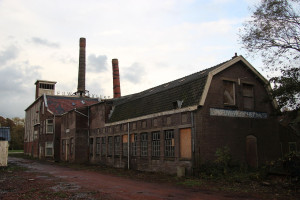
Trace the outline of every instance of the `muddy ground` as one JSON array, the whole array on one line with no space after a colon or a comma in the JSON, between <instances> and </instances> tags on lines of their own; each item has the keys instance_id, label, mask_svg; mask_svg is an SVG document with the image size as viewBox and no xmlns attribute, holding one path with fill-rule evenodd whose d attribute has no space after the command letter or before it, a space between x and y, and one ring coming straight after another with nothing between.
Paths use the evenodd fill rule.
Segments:
<instances>
[{"instance_id":1,"label":"muddy ground","mask_svg":"<svg viewBox=\"0 0 300 200\"><path fill-rule=\"evenodd\" d=\"M9 157L9 163L8 167L0 168L0 199L6 200L15 199L113 199L141 199L145 200L160 199L189 199L210 200L255 199L300 199L300 195L297 188L288 188L268 183L259 183L255 182L241 183L227 183L223 181L209 180L211 181L188 178L177 178L172 176L161 174L139 172L120 169L103 168L97 166L77 165L61 164L49 162L44 162L21 158Z\"/></svg>"}]
</instances>

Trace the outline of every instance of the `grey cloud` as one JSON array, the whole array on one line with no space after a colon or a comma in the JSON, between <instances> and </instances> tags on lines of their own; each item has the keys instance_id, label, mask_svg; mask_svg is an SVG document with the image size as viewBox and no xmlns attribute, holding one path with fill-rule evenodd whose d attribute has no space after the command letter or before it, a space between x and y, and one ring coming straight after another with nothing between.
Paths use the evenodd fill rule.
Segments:
<instances>
[{"instance_id":1,"label":"grey cloud","mask_svg":"<svg viewBox=\"0 0 300 200\"><path fill-rule=\"evenodd\" d=\"M38 37L34 37L31 39L33 43L40 45L43 45L49 47L55 48L59 48L61 46L57 43L49 42L48 40L39 38Z\"/></svg>"},{"instance_id":2,"label":"grey cloud","mask_svg":"<svg viewBox=\"0 0 300 200\"><path fill-rule=\"evenodd\" d=\"M124 77L124 79L129 81L135 84L141 82L143 75L144 77L145 70L143 66L141 64L137 63L133 63L133 64L125 69L126 70L123 77Z\"/></svg>"},{"instance_id":3,"label":"grey cloud","mask_svg":"<svg viewBox=\"0 0 300 200\"><path fill-rule=\"evenodd\" d=\"M7 49L0 52L0 66L3 66L4 65L9 61L14 59L17 58L18 54L19 54L19 50L16 46L12 45L7 48Z\"/></svg>"},{"instance_id":4,"label":"grey cloud","mask_svg":"<svg viewBox=\"0 0 300 200\"><path fill-rule=\"evenodd\" d=\"M107 69L107 56L103 55L96 56L95 54L90 54L88 57L88 63L87 70L91 72L99 72L106 71Z\"/></svg>"},{"instance_id":5,"label":"grey cloud","mask_svg":"<svg viewBox=\"0 0 300 200\"><path fill-rule=\"evenodd\" d=\"M8 65L4 68L0 68L0 89L1 93L0 104L0 115L8 117L24 117L24 110L33 102L34 98L34 84L35 80L41 77L39 71L38 73L39 66L31 66L24 62L25 63L20 63L12 65Z\"/></svg>"}]
</instances>

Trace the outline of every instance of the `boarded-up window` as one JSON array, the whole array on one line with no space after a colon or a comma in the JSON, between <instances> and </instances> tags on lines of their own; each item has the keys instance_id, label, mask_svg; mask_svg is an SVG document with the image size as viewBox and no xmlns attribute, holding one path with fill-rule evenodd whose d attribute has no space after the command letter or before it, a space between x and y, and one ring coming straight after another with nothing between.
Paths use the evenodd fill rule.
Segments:
<instances>
[{"instance_id":1,"label":"boarded-up window","mask_svg":"<svg viewBox=\"0 0 300 200\"><path fill-rule=\"evenodd\" d=\"M123 156L128 156L128 135L123 135L122 138L123 153Z\"/></svg>"},{"instance_id":2,"label":"boarded-up window","mask_svg":"<svg viewBox=\"0 0 300 200\"><path fill-rule=\"evenodd\" d=\"M255 109L254 108L254 96L253 85L245 84L243 84L243 99L244 109L251 110Z\"/></svg>"},{"instance_id":3,"label":"boarded-up window","mask_svg":"<svg viewBox=\"0 0 300 200\"><path fill-rule=\"evenodd\" d=\"M235 105L235 83L231 81L225 81L223 82L224 88L223 100L225 105Z\"/></svg>"},{"instance_id":4,"label":"boarded-up window","mask_svg":"<svg viewBox=\"0 0 300 200\"><path fill-rule=\"evenodd\" d=\"M191 153L191 129L189 128L185 129L180 129L180 157L183 158L187 159L191 159L192 154Z\"/></svg>"}]
</instances>

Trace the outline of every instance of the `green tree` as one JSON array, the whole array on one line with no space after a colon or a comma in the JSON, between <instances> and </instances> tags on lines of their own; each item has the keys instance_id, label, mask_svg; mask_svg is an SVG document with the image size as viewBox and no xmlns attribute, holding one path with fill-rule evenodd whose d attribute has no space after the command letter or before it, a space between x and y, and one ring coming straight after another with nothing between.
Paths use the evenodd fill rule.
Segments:
<instances>
[{"instance_id":1,"label":"green tree","mask_svg":"<svg viewBox=\"0 0 300 200\"><path fill-rule=\"evenodd\" d=\"M295 109L298 109L300 105L299 101L300 95L300 79L299 75L300 71L300 6L300 0L262 0L259 5L254 7L252 18L244 23L243 28L240 33L241 43L248 53L253 55L260 54L262 57L266 69L272 72L276 71L281 73L281 75L272 77L269 81L273 87L273 95L278 101L280 107L287 107Z\"/></svg>"},{"instance_id":2,"label":"green tree","mask_svg":"<svg viewBox=\"0 0 300 200\"><path fill-rule=\"evenodd\" d=\"M20 150L24 148L24 134L25 130L24 125L25 120L22 118L16 117L11 119L9 118L3 118L1 115L0 118L0 123L2 127L10 127L10 133L11 139L9 147L9 149L16 150Z\"/></svg>"}]
</instances>

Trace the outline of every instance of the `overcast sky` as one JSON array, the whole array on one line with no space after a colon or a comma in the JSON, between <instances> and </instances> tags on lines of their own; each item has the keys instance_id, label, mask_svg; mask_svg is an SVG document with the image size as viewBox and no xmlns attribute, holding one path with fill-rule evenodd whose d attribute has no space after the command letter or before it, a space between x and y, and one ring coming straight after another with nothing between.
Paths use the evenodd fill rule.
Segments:
<instances>
[{"instance_id":1,"label":"overcast sky","mask_svg":"<svg viewBox=\"0 0 300 200\"><path fill-rule=\"evenodd\" d=\"M35 81L39 79L53 81L57 81L56 92L75 92L77 88L79 49L79 37L86 37L86 57L87 63L86 88L90 93L105 96L113 97L111 60L115 58L119 59L122 95L132 94L196 72L215 65L231 58L235 52L243 56L259 70L262 65L260 59L246 56L239 43L238 34L243 22L252 15L248 9L258 0L105 0L11 0L0 0L0 89L1 93L0 104L0 115L4 117L24 117L26 108L34 101L35 94Z\"/></svg>"}]
</instances>

